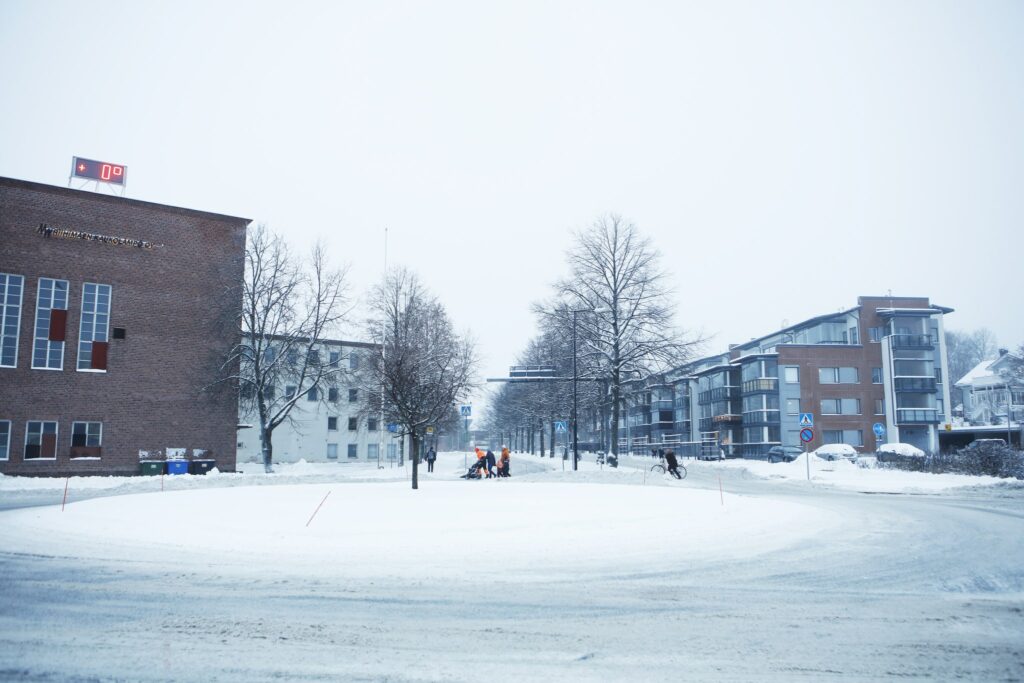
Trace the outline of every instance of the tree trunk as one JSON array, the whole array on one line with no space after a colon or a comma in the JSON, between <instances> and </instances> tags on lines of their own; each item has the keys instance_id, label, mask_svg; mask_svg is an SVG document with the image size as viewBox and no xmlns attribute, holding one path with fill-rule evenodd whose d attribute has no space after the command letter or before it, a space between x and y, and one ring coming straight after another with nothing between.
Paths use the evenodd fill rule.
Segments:
<instances>
[{"instance_id":1,"label":"tree trunk","mask_svg":"<svg viewBox=\"0 0 1024 683\"><path fill-rule=\"evenodd\" d=\"M619 440L619 423L621 406L620 405L620 393L621 389L619 381L619 369L614 369L612 377L612 416L610 428L610 432L611 442L610 446L612 454L618 456Z\"/></svg>"},{"instance_id":2,"label":"tree trunk","mask_svg":"<svg viewBox=\"0 0 1024 683\"><path fill-rule=\"evenodd\" d=\"M414 429L410 434L411 442L412 480L412 489L418 489L419 440L419 438Z\"/></svg>"},{"instance_id":3,"label":"tree trunk","mask_svg":"<svg viewBox=\"0 0 1024 683\"><path fill-rule=\"evenodd\" d=\"M271 436L272 438L272 430L268 430L261 423L261 445L262 455L265 473L272 473L272 454L273 450Z\"/></svg>"},{"instance_id":4,"label":"tree trunk","mask_svg":"<svg viewBox=\"0 0 1024 683\"><path fill-rule=\"evenodd\" d=\"M542 418L538 423L539 442L540 454L541 457L544 457L545 453L545 445L544 424Z\"/></svg>"},{"instance_id":5,"label":"tree trunk","mask_svg":"<svg viewBox=\"0 0 1024 683\"><path fill-rule=\"evenodd\" d=\"M552 456L554 457L556 454L556 443L555 420L553 414L550 421L550 441Z\"/></svg>"}]
</instances>

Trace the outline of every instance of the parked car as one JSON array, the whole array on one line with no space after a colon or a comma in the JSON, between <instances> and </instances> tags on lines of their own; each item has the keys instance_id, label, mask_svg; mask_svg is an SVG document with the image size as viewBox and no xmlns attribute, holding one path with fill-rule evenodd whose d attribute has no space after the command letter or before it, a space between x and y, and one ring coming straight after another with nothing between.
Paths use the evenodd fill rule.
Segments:
<instances>
[{"instance_id":1,"label":"parked car","mask_svg":"<svg viewBox=\"0 0 1024 683\"><path fill-rule=\"evenodd\" d=\"M903 443L887 443L878 447L876 454L878 462L900 462L918 459L923 459L927 456L924 451L912 445Z\"/></svg>"},{"instance_id":2,"label":"parked car","mask_svg":"<svg viewBox=\"0 0 1024 683\"><path fill-rule=\"evenodd\" d=\"M801 448L792 446L784 446L778 445L770 448L767 454L767 459L769 463L787 462L792 462L804 452Z\"/></svg>"},{"instance_id":3,"label":"parked car","mask_svg":"<svg viewBox=\"0 0 1024 683\"><path fill-rule=\"evenodd\" d=\"M814 451L815 455L820 458L831 461L843 459L851 461L856 460L858 454L855 448L847 444L827 444L820 447Z\"/></svg>"}]
</instances>

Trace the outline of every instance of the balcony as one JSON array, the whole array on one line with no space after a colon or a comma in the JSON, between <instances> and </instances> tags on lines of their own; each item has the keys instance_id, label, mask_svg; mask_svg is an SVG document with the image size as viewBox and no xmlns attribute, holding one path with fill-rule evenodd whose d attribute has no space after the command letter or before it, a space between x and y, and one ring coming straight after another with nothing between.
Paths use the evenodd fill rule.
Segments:
<instances>
[{"instance_id":1,"label":"balcony","mask_svg":"<svg viewBox=\"0 0 1024 683\"><path fill-rule=\"evenodd\" d=\"M739 387L731 386L721 387L699 393L699 404L705 404L721 400L729 400L739 398Z\"/></svg>"},{"instance_id":2,"label":"balcony","mask_svg":"<svg viewBox=\"0 0 1024 683\"><path fill-rule=\"evenodd\" d=\"M935 378L931 377L921 377L915 378L899 377L894 379L894 389L898 392L935 393L937 386Z\"/></svg>"},{"instance_id":3,"label":"balcony","mask_svg":"<svg viewBox=\"0 0 1024 683\"><path fill-rule=\"evenodd\" d=\"M778 391L778 378L758 378L756 379L744 381L742 385L742 394L763 393L774 393Z\"/></svg>"},{"instance_id":4,"label":"balcony","mask_svg":"<svg viewBox=\"0 0 1024 683\"><path fill-rule=\"evenodd\" d=\"M935 342L930 335L924 334L895 334L889 336L891 347L899 349L916 349L933 350Z\"/></svg>"},{"instance_id":5,"label":"balcony","mask_svg":"<svg viewBox=\"0 0 1024 683\"><path fill-rule=\"evenodd\" d=\"M712 418L713 423L736 422L742 422L742 416L737 414L723 414L721 415L717 415Z\"/></svg>"},{"instance_id":6,"label":"balcony","mask_svg":"<svg viewBox=\"0 0 1024 683\"><path fill-rule=\"evenodd\" d=\"M935 424L939 423L941 419L937 409L908 409L900 408L896 410L896 420L898 424Z\"/></svg>"}]
</instances>

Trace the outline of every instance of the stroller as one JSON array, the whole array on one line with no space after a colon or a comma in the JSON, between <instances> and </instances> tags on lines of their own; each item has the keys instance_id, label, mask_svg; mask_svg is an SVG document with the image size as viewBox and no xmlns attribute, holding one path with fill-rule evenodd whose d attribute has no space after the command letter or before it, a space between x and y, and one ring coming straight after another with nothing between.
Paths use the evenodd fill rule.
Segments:
<instances>
[{"instance_id":1,"label":"stroller","mask_svg":"<svg viewBox=\"0 0 1024 683\"><path fill-rule=\"evenodd\" d=\"M481 479L481 470L485 468L485 462L482 460L478 460L477 462L470 466L465 474L460 476L460 478L469 480L472 479Z\"/></svg>"}]
</instances>

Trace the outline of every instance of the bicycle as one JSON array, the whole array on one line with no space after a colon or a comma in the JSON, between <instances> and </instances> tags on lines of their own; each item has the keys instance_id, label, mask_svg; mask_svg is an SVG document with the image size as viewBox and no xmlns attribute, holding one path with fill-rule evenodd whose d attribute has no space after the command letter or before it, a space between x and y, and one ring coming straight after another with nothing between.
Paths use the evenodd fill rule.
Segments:
<instances>
[{"instance_id":1,"label":"bicycle","mask_svg":"<svg viewBox=\"0 0 1024 683\"><path fill-rule=\"evenodd\" d=\"M664 474L668 472L667 465L664 456L659 456L659 462L654 464L650 469L652 473L657 473ZM685 479L687 475L687 470L683 464L679 463L676 470L679 474L679 479Z\"/></svg>"}]
</instances>

